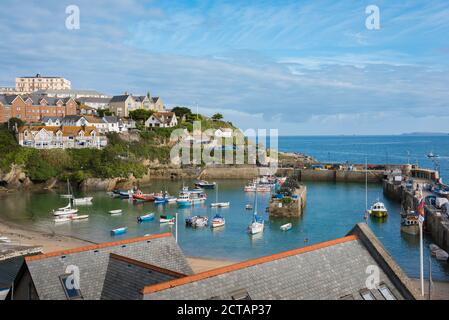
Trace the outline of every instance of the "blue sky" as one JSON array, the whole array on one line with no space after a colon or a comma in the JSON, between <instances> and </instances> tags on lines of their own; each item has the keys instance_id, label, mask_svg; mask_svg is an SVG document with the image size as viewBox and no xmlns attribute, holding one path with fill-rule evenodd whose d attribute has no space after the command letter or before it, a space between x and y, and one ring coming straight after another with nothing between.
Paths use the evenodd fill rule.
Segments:
<instances>
[{"instance_id":1,"label":"blue sky","mask_svg":"<svg viewBox=\"0 0 449 320\"><path fill-rule=\"evenodd\" d=\"M200 112L208 114L219 112L242 128L279 128L281 134L391 134L416 131L449 131L449 1L443 1L248 1L156 1L118 0L22 1L2 0L0 5L6 14L0 15L0 32L2 40L0 47L0 86L13 86L14 77L39 73L46 75L61 75L71 80L75 89L95 89L111 94L130 92L143 95L148 91L163 98L169 106L199 104ZM380 8L381 30L368 30L365 26L365 7L372 4ZM80 30L65 29L66 5L79 5L81 16Z\"/></svg>"}]
</instances>

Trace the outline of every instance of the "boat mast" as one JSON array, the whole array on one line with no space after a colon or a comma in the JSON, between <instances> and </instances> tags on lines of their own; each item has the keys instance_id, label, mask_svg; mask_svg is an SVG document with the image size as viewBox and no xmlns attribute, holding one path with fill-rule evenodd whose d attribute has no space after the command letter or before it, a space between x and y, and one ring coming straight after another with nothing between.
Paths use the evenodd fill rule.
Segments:
<instances>
[{"instance_id":1,"label":"boat mast","mask_svg":"<svg viewBox=\"0 0 449 320\"><path fill-rule=\"evenodd\" d=\"M218 184L216 184L215 188L216 186L216 203L218 203Z\"/></svg>"}]
</instances>

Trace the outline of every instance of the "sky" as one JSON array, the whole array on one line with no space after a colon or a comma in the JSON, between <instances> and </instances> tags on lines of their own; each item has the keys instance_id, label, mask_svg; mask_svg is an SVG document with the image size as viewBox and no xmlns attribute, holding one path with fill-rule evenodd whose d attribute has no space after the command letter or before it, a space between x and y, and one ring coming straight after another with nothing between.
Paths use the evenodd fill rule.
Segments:
<instances>
[{"instance_id":1,"label":"sky","mask_svg":"<svg viewBox=\"0 0 449 320\"><path fill-rule=\"evenodd\" d=\"M404 1L319 1L201 1L77 0L63 1L1 0L0 7L5 14L0 15L0 86L13 86L15 77L37 74L61 76L71 80L73 89L93 89L112 95L127 92L143 95L149 91L153 96L161 96L168 106L198 106L200 113L211 115L217 112L243 129L254 128L278 129L280 135L395 134L407 132L449 132L449 1ZM364 23L369 15L364 11L369 4L379 7L380 30L369 30ZM80 29L66 29L66 8L75 4L80 11Z\"/></svg>"}]
</instances>

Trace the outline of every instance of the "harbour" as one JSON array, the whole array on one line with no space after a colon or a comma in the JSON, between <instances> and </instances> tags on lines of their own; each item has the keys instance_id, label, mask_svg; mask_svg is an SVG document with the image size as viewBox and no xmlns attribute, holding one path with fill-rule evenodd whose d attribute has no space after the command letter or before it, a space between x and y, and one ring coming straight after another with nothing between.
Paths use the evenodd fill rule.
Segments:
<instances>
[{"instance_id":1,"label":"harbour","mask_svg":"<svg viewBox=\"0 0 449 320\"><path fill-rule=\"evenodd\" d=\"M76 238L98 243L167 232L176 233L176 226L169 224L159 224L160 215L174 215L178 212L178 243L187 256L221 260L242 261L300 247L304 247L344 235L355 224L364 221L365 201L365 185L361 183L310 182L303 182L307 188L307 204L302 215L298 218L270 218L265 209L269 205L270 193L258 193L257 201L258 213L265 221L264 233L250 235L245 231L252 218L252 210L246 210L246 204L253 204L255 194L242 192L247 180L232 180L216 180L219 187L221 201L229 201L231 206L224 208L211 208L210 203L215 201L215 189L205 190L208 198L206 202L184 208L171 204L160 205L149 202L135 204L132 200L111 198L106 192L101 191L84 193L79 190L75 192L77 197L93 196L92 205L78 207L81 214L89 214L89 219L54 225L51 209L64 205L66 201L56 192L19 193L11 194L1 198L3 209L0 219L40 231ZM376 183L368 183L368 198L372 201L378 199L386 205L390 213L385 222L372 218L368 219L369 226L409 277L415 278L419 277L419 239L400 232L401 210L399 202L384 196L382 184ZM219 212L226 220L226 225L219 228L187 228L183 220L192 216L206 216L211 220ZM175 196L184 184L193 187L194 180L186 181L155 181L151 185L140 188L144 194L166 190ZM432 259L432 276L434 280L449 281L449 269L446 263ZM154 221L138 223L136 218L152 212L156 215ZM127 233L112 236L110 230L127 226ZM432 240L428 234L425 238L425 254L429 255L428 248ZM280 227L291 222L291 228L288 232L282 231ZM110 210L123 210L120 215L109 215Z\"/></svg>"}]
</instances>

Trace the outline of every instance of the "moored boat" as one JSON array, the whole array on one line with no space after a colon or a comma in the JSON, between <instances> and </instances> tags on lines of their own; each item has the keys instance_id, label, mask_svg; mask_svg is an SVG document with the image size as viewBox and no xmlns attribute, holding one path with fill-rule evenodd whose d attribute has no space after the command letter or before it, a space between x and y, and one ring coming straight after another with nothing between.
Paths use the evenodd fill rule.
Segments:
<instances>
[{"instance_id":1,"label":"moored boat","mask_svg":"<svg viewBox=\"0 0 449 320\"><path fill-rule=\"evenodd\" d=\"M205 202L207 198L207 195L201 190L187 190L186 188L182 188L184 189L180 192L178 197L176 201L179 207L182 207L189 206Z\"/></svg>"},{"instance_id":2,"label":"moored boat","mask_svg":"<svg viewBox=\"0 0 449 320\"><path fill-rule=\"evenodd\" d=\"M254 215L254 217L253 221L248 227L248 233L250 233L252 235L263 232L264 228L264 220L256 215Z\"/></svg>"},{"instance_id":3,"label":"moored boat","mask_svg":"<svg viewBox=\"0 0 449 320\"><path fill-rule=\"evenodd\" d=\"M253 208L254 207L250 204L247 204L245 207L246 210L252 210Z\"/></svg>"},{"instance_id":4,"label":"moored boat","mask_svg":"<svg viewBox=\"0 0 449 320\"><path fill-rule=\"evenodd\" d=\"M221 208L228 207L230 206L230 202L217 202L215 203L211 203L211 207Z\"/></svg>"},{"instance_id":5,"label":"moored boat","mask_svg":"<svg viewBox=\"0 0 449 320\"><path fill-rule=\"evenodd\" d=\"M88 219L89 215L73 215L71 218L71 220L83 220Z\"/></svg>"},{"instance_id":6,"label":"moored boat","mask_svg":"<svg viewBox=\"0 0 449 320\"><path fill-rule=\"evenodd\" d=\"M111 235L118 235L126 233L128 228L126 227L120 227L122 228L118 228L111 230Z\"/></svg>"},{"instance_id":7,"label":"moored boat","mask_svg":"<svg viewBox=\"0 0 449 320\"><path fill-rule=\"evenodd\" d=\"M73 203L76 205L81 205L92 204L92 201L93 197L85 197L81 198L73 198Z\"/></svg>"},{"instance_id":8,"label":"moored boat","mask_svg":"<svg viewBox=\"0 0 449 320\"><path fill-rule=\"evenodd\" d=\"M143 215L138 217L137 220L139 222L150 221L154 220L155 216L154 213L148 213L150 214Z\"/></svg>"},{"instance_id":9,"label":"moored boat","mask_svg":"<svg viewBox=\"0 0 449 320\"><path fill-rule=\"evenodd\" d=\"M288 223L283 225L279 228L283 231L287 231L291 229L292 227L292 223Z\"/></svg>"},{"instance_id":10,"label":"moored boat","mask_svg":"<svg viewBox=\"0 0 449 320\"><path fill-rule=\"evenodd\" d=\"M160 218L160 223L174 223L175 221L175 217L171 215L161 215Z\"/></svg>"},{"instance_id":11,"label":"moored boat","mask_svg":"<svg viewBox=\"0 0 449 320\"><path fill-rule=\"evenodd\" d=\"M150 194L136 193L138 194L133 194L132 197L134 201L150 202L155 200L154 194Z\"/></svg>"},{"instance_id":12,"label":"moored boat","mask_svg":"<svg viewBox=\"0 0 449 320\"><path fill-rule=\"evenodd\" d=\"M121 214L122 213L122 209L118 209L114 210L111 210L110 209L109 214L114 214L112 215L117 214Z\"/></svg>"},{"instance_id":13,"label":"moored boat","mask_svg":"<svg viewBox=\"0 0 449 320\"><path fill-rule=\"evenodd\" d=\"M410 211L407 213L403 212L402 214L401 212L401 232L412 235L418 235L419 233L419 225L418 220L419 222L418 216L414 211Z\"/></svg>"},{"instance_id":14,"label":"moored boat","mask_svg":"<svg viewBox=\"0 0 449 320\"><path fill-rule=\"evenodd\" d=\"M211 227L214 228L221 227L225 225L225 218L222 216L218 214L214 216L211 222Z\"/></svg>"},{"instance_id":15,"label":"moored boat","mask_svg":"<svg viewBox=\"0 0 449 320\"><path fill-rule=\"evenodd\" d=\"M370 215L378 218L382 218L387 217L388 213L388 212L383 202L377 201L371 207L369 211Z\"/></svg>"},{"instance_id":16,"label":"moored boat","mask_svg":"<svg viewBox=\"0 0 449 320\"><path fill-rule=\"evenodd\" d=\"M196 184L193 184L197 187L205 189L211 189L215 188L216 184L216 182L209 183L209 182L204 180L200 180L194 183Z\"/></svg>"},{"instance_id":17,"label":"moored boat","mask_svg":"<svg viewBox=\"0 0 449 320\"><path fill-rule=\"evenodd\" d=\"M74 208L71 207L71 203L70 202L67 206L60 208L57 209L53 211L53 214L56 216L68 215L77 213L78 211L78 209Z\"/></svg>"}]
</instances>

